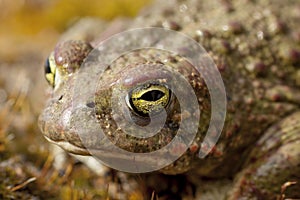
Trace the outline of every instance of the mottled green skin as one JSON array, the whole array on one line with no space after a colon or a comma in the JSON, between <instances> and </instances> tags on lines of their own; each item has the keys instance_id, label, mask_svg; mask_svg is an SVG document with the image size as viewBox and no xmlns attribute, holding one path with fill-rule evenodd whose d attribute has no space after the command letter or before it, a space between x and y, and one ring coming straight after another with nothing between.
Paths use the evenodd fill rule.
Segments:
<instances>
[{"instance_id":1,"label":"mottled green skin","mask_svg":"<svg viewBox=\"0 0 300 200\"><path fill-rule=\"evenodd\" d=\"M185 33L203 45L214 60L221 74L225 84L228 101L225 125L220 138L216 146L204 160L197 157L200 143L203 139L210 117L210 104L208 92L200 75L194 71L190 64L174 55L169 57L161 53L159 57L153 57L151 52L140 52L120 58L114 62L104 74L102 84L96 94L95 113L89 111L71 120L83 124L83 128L92 128L85 121L96 114L101 127L105 128L105 132L115 144L134 152L146 152L158 149L167 144L176 132L172 127L178 123L178 106L175 99L173 109L170 113L168 120L170 125L163 129L161 134L146 141L124 136L121 130L114 132L116 126L111 119L111 105L106 97L110 97L113 83L120 79L120 71L126 74L123 63L129 60L132 64L126 70L134 69L140 63L164 63L170 65L186 76L196 92L201 110L201 125L198 130L198 134L194 142L187 152L176 162L161 171L165 173L174 174L192 170L200 176L218 178L229 177L235 180L232 190L228 192L228 199L273 199L278 196L282 185L292 180L298 183L287 188L286 193L287 197L300 197L300 63L300 4L297 0L286 1L272 0L254 1L246 0L229 2L225 1L183 1L173 2L171 7L160 5L145 11L144 15L139 16L129 27L147 27L152 26L170 28ZM66 79L64 84L55 90L46 108L40 118L40 126L45 136L54 142L67 141L74 146L68 146L64 143L59 144L65 149L76 154L88 154L73 128L66 126L68 120L68 112L71 108L73 83L76 79L76 72ZM187 119L194 113L188 112ZM137 72L135 76L142 75ZM95 144L91 141L91 147Z\"/></svg>"}]
</instances>

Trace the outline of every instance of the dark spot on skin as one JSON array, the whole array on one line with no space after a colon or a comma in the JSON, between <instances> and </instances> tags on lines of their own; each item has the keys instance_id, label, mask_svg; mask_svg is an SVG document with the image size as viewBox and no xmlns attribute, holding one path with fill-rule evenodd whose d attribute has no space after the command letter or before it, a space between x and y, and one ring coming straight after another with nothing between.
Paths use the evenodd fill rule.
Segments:
<instances>
[{"instance_id":1,"label":"dark spot on skin","mask_svg":"<svg viewBox=\"0 0 300 200\"><path fill-rule=\"evenodd\" d=\"M85 105L90 108L94 108L95 106L95 102L89 102Z\"/></svg>"},{"instance_id":2,"label":"dark spot on skin","mask_svg":"<svg viewBox=\"0 0 300 200\"><path fill-rule=\"evenodd\" d=\"M211 38L213 35L210 31L206 30L197 30L196 33L197 36L200 37Z\"/></svg>"},{"instance_id":3,"label":"dark spot on skin","mask_svg":"<svg viewBox=\"0 0 300 200\"><path fill-rule=\"evenodd\" d=\"M166 17L168 17L174 15L174 10L168 8L168 9L163 10L162 15Z\"/></svg>"},{"instance_id":4,"label":"dark spot on skin","mask_svg":"<svg viewBox=\"0 0 300 200\"><path fill-rule=\"evenodd\" d=\"M175 57L171 56L168 56L168 61L172 63L177 63L178 61Z\"/></svg>"},{"instance_id":5,"label":"dark spot on skin","mask_svg":"<svg viewBox=\"0 0 300 200\"><path fill-rule=\"evenodd\" d=\"M217 67L220 72L224 72L228 66L227 67L226 63L221 63L217 65Z\"/></svg>"},{"instance_id":6,"label":"dark spot on skin","mask_svg":"<svg viewBox=\"0 0 300 200\"><path fill-rule=\"evenodd\" d=\"M289 58L290 60L293 64L300 63L300 51L295 49L291 49L289 53Z\"/></svg>"},{"instance_id":7,"label":"dark spot on skin","mask_svg":"<svg viewBox=\"0 0 300 200\"><path fill-rule=\"evenodd\" d=\"M177 130L179 128L179 124L175 122L170 122L172 123L168 123L168 127L172 130Z\"/></svg>"},{"instance_id":8,"label":"dark spot on skin","mask_svg":"<svg viewBox=\"0 0 300 200\"><path fill-rule=\"evenodd\" d=\"M240 22L236 21L233 21L229 23L229 31L233 33L234 34L239 34L243 32L244 28L242 24Z\"/></svg>"},{"instance_id":9,"label":"dark spot on skin","mask_svg":"<svg viewBox=\"0 0 300 200\"><path fill-rule=\"evenodd\" d=\"M224 53L229 53L231 49L230 43L228 41L224 40L222 40L221 43L221 51Z\"/></svg>"},{"instance_id":10,"label":"dark spot on skin","mask_svg":"<svg viewBox=\"0 0 300 200\"><path fill-rule=\"evenodd\" d=\"M274 25L273 23L274 28L273 32L276 33L286 33L288 28L287 27L286 23L285 23L282 21L277 19L274 23Z\"/></svg>"},{"instance_id":11,"label":"dark spot on skin","mask_svg":"<svg viewBox=\"0 0 300 200\"><path fill-rule=\"evenodd\" d=\"M58 172L59 177L63 177L66 173L64 169L60 169Z\"/></svg>"},{"instance_id":12,"label":"dark spot on skin","mask_svg":"<svg viewBox=\"0 0 300 200\"><path fill-rule=\"evenodd\" d=\"M254 65L254 72L260 77L261 77L265 76L267 71L267 67L264 63L260 62L259 62L255 64Z\"/></svg>"},{"instance_id":13,"label":"dark spot on skin","mask_svg":"<svg viewBox=\"0 0 300 200\"><path fill-rule=\"evenodd\" d=\"M163 22L162 26L165 28L173 30L178 31L182 28L181 27L177 22L173 21L167 21Z\"/></svg>"},{"instance_id":14,"label":"dark spot on skin","mask_svg":"<svg viewBox=\"0 0 300 200\"><path fill-rule=\"evenodd\" d=\"M233 12L234 10L234 8L231 1L229 0L223 0L221 1L222 5L227 13Z\"/></svg>"},{"instance_id":15,"label":"dark spot on skin","mask_svg":"<svg viewBox=\"0 0 300 200\"><path fill-rule=\"evenodd\" d=\"M58 99L58 101L61 101L63 97L63 95L61 95Z\"/></svg>"}]
</instances>

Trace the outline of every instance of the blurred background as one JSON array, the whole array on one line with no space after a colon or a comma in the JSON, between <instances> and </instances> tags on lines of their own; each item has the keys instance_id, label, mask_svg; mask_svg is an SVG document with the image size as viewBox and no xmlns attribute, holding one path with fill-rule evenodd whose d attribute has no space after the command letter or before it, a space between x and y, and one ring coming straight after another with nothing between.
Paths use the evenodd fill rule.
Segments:
<instances>
[{"instance_id":1,"label":"blurred background","mask_svg":"<svg viewBox=\"0 0 300 200\"><path fill-rule=\"evenodd\" d=\"M53 46L62 32L81 18L88 16L92 16L101 18L105 20L111 20L118 16L124 16L131 17L135 16L144 5L150 2L150 0L141 0L137 1L131 0L88 0L84 1L76 0L54 0L50 1L42 0L16 0L12 1L8 0L0 0L0 6L1 10L0 15L0 59L4 61L14 61L18 55L23 54L29 51L34 51L37 49L47 51L49 47Z\"/></svg>"},{"instance_id":2,"label":"blurred background","mask_svg":"<svg viewBox=\"0 0 300 200\"><path fill-rule=\"evenodd\" d=\"M0 199L108 199L106 182L101 177L97 177L80 164L73 165L77 162L72 160L64 173L56 172L51 166L53 158L49 151L49 145L42 136L37 126L37 118L46 101L49 87L44 78L44 63L47 57L52 50L62 34L82 18L89 16L100 18L106 21L110 21L119 16L134 17L151 0L87 0L83 1L75 0L0 0L0 122ZM129 199L141 199L140 193L137 191L127 195Z\"/></svg>"}]
</instances>

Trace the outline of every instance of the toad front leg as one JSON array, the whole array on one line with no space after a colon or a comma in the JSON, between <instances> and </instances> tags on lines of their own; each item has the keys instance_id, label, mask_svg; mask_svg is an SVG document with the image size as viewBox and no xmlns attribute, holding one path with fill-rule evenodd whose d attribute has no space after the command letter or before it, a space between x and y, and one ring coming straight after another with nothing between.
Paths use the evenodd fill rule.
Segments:
<instances>
[{"instance_id":1,"label":"toad front leg","mask_svg":"<svg viewBox=\"0 0 300 200\"><path fill-rule=\"evenodd\" d=\"M298 111L268 129L265 134L258 142L251 153L248 161L245 166L244 170L242 170L237 178L233 189L228 196L228 199L283 199L283 195L288 198L300 198L300 112ZM281 192L283 186L287 186L284 190L282 195Z\"/></svg>"}]
</instances>

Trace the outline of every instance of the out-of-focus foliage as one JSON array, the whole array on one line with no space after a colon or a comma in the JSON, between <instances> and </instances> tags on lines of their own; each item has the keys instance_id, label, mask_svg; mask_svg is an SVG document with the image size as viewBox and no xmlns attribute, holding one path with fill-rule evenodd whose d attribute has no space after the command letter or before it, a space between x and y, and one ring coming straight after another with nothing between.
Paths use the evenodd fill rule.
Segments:
<instances>
[{"instance_id":1,"label":"out-of-focus foliage","mask_svg":"<svg viewBox=\"0 0 300 200\"><path fill-rule=\"evenodd\" d=\"M20 34L35 34L46 28L52 28L62 30L65 28L70 19L87 16L97 16L106 19L111 19L116 16L122 15L129 16L134 16L145 3L150 0L141 0L137 1L131 0L84 0L86 1L78 0L54 0L50 1L46 0L16 0L12 1L8 0L2 0L0 3L1 10L0 14L1 24L4 28L0 30L1 33L6 33L10 31L16 32Z\"/></svg>"},{"instance_id":2,"label":"out-of-focus foliage","mask_svg":"<svg viewBox=\"0 0 300 200\"><path fill-rule=\"evenodd\" d=\"M64 31L67 27L78 19L87 16L95 16L107 20L109 20L117 16L134 16L145 4L150 2L150 0L84 0L30 0L0 0L0 47L0 59L10 60L21 51L23 51L23 49L18 48L19 45L26 44L25 46L33 46L37 43L39 47L43 48L45 46L53 45L57 39L59 34Z\"/></svg>"}]
</instances>

